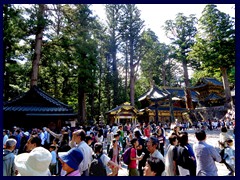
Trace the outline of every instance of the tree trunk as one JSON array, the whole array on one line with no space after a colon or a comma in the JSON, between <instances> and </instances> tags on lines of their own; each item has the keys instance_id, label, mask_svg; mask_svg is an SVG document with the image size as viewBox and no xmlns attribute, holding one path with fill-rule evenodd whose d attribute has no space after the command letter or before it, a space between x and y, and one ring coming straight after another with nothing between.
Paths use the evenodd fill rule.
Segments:
<instances>
[{"instance_id":1,"label":"tree trunk","mask_svg":"<svg viewBox=\"0 0 240 180\"><path fill-rule=\"evenodd\" d=\"M78 106L79 104L78 111L78 120L81 125L85 124L83 123L86 122L86 95L84 89L80 84L81 84L84 82L80 79L82 78L79 78L78 93Z\"/></svg>"},{"instance_id":2,"label":"tree trunk","mask_svg":"<svg viewBox=\"0 0 240 180\"><path fill-rule=\"evenodd\" d=\"M184 93L185 91L186 106L187 109L192 109L192 104L191 91L189 89L189 83L190 85L189 81L187 68L187 64L185 58L182 62L184 73L185 90Z\"/></svg>"},{"instance_id":3,"label":"tree trunk","mask_svg":"<svg viewBox=\"0 0 240 180\"><path fill-rule=\"evenodd\" d=\"M41 56L41 51L42 43L43 33L45 25L43 21L44 21L45 6L44 4L40 4L39 7L38 18L37 32L35 38L35 45L34 58L32 64L32 73L31 77L30 86L31 87L35 85L37 85L38 76L39 70L39 64Z\"/></svg>"},{"instance_id":4,"label":"tree trunk","mask_svg":"<svg viewBox=\"0 0 240 180\"><path fill-rule=\"evenodd\" d=\"M166 66L164 65L162 65L162 77L163 85L165 88L166 84Z\"/></svg>"},{"instance_id":5,"label":"tree trunk","mask_svg":"<svg viewBox=\"0 0 240 180\"><path fill-rule=\"evenodd\" d=\"M127 101L127 96L128 82L128 47L126 42L125 58L125 64L126 62L125 67L125 101Z\"/></svg>"},{"instance_id":6,"label":"tree trunk","mask_svg":"<svg viewBox=\"0 0 240 180\"><path fill-rule=\"evenodd\" d=\"M102 112L101 107L102 101L102 97L101 99L102 95L101 97L102 91L102 83L103 69L102 61L101 59L101 63L99 71L99 76L100 76L98 88L98 111L101 113Z\"/></svg>"},{"instance_id":7,"label":"tree trunk","mask_svg":"<svg viewBox=\"0 0 240 180\"><path fill-rule=\"evenodd\" d=\"M134 89L134 82L135 84L134 79L134 71L133 56L133 43L131 39L130 42L130 101L132 106L136 105L135 104L134 95L135 94Z\"/></svg>"},{"instance_id":8,"label":"tree trunk","mask_svg":"<svg viewBox=\"0 0 240 180\"><path fill-rule=\"evenodd\" d=\"M220 69L222 73L222 77L224 89L225 93L226 103L229 107L231 109L233 107L233 103L230 90L228 78L227 71L227 69L222 67L221 69L220 67Z\"/></svg>"},{"instance_id":9,"label":"tree trunk","mask_svg":"<svg viewBox=\"0 0 240 180\"><path fill-rule=\"evenodd\" d=\"M113 60L112 64L113 78L113 105L114 107L118 105L118 74L116 55L116 48L115 44L111 45L115 47L112 47L112 53L111 51L112 56L112 60ZM116 43L115 41L114 43Z\"/></svg>"}]
</instances>

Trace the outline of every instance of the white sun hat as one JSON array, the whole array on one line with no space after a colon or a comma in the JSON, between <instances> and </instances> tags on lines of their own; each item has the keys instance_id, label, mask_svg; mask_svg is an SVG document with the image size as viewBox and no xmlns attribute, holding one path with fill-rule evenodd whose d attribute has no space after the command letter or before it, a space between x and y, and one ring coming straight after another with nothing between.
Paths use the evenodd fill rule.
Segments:
<instances>
[{"instance_id":1,"label":"white sun hat","mask_svg":"<svg viewBox=\"0 0 240 180\"><path fill-rule=\"evenodd\" d=\"M46 149L42 147L36 147L29 153L23 153L16 156L14 162L16 166L16 168L22 177L23 176L48 176L49 174L49 169L48 169L52 158L51 153Z\"/></svg>"}]
</instances>

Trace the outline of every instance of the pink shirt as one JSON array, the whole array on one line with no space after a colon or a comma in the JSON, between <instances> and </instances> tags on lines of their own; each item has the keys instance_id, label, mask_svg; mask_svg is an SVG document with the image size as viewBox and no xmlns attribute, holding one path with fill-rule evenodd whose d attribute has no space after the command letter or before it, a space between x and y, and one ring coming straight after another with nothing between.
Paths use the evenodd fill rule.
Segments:
<instances>
[{"instance_id":1,"label":"pink shirt","mask_svg":"<svg viewBox=\"0 0 240 180\"><path fill-rule=\"evenodd\" d=\"M137 168L137 160L130 160L130 162L128 166L129 168L133 168L133 169ZM137 149L133 148L132 147L130 157L132 158L136 158L137 152L136 154L136 150Z\"/></svg>"},{"instance_id":2,"label":"pink shirt","mask_svg":"<svg viewBox=\"0 0 240 180\"><path fill-rule=\"evenodd\" d=\"M80 176L80 171L78 170L76 170L66 175L67 176Z\"/></svg>"}]
</instances>

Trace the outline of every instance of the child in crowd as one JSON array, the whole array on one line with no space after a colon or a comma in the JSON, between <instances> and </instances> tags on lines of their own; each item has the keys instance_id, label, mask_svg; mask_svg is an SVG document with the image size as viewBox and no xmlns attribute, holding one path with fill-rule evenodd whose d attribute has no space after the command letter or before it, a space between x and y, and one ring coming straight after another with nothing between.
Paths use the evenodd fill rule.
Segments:
<instances>
[{"instance_id":1,"label":"child in crowd","mask_svg":"<svg viewBox=\"0 0 240 180\"><path fill-rule=\"evenodd\" d=\"M56 169L57 159L57 155L55 149L56 151L56 147L53 143L51 146L50 144L49 150L51 153L52 157L51 162L49 166L49 169L52 175L56 175Z\"/></svg>"}]
</instances>

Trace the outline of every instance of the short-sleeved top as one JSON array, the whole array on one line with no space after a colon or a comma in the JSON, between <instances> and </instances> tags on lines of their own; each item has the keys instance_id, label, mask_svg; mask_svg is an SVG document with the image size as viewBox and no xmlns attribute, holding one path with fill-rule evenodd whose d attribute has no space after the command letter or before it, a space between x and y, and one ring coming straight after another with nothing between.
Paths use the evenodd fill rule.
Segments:
<instances>
[{"instance_id":1,"label":"short-sleeved top","mask_svg":"<svg viewBox=\"0 0 240 180\"><path fill-rule=\"evenodd\" d=\"M105 154L102 154L100 158L102 162L106 169L108 163L111 159Z\"/></svg>"},{"instance_id":2,"label":"short-sleeved top","mask_svg":"<svg viewBox=\"0 0 240 180\"><path fill-rule=\"evenodd\" d=\"M130 162L128 166L130 168L135 168L133 169L137 168L137 160L130 160ZM130 157L132 158L136 158L137 153L135 148L132 148L131 150Z\"/></svg>"},{"instance_id":3,"label":"short-sleeved top","mask_svg":"<svg viewBox=\"0 0 240 180\"><path fill-rule=\"evenodd\" d=\"M57 162L57 156L55 151L51 151L52 158L51 163L54 164Z\"/></svg>"},{"instance_id":4,"label":"short-sleeved top","mask_svg":"<svg viewBox=\"0 0 240 180\"><path fill-rule=\"evenodd\" d=\"M149 154L150 157L158 158L161 159L165 164L165 160L162 154L156 149L152 154Z\"/></svg>"}]
</instances>

